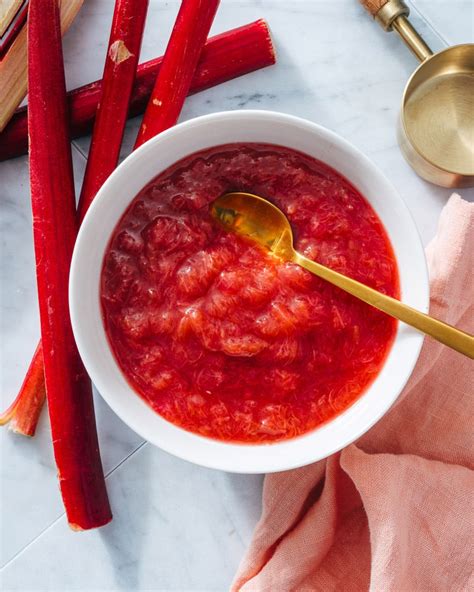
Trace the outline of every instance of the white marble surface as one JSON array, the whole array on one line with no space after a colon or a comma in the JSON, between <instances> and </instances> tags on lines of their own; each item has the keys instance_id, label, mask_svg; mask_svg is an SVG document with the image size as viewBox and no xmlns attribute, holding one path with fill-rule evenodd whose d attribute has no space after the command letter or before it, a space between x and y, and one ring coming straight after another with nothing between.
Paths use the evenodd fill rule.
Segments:
<instances>
[{"instance_id":1,"label":"white marble surface","mask_svg":"<svg viewBox=\"0 0 474 592\"><path fill-rule=\"evenodd\" d=\"M36 438L28 441L1 429L1 530L0 557L2 590L157 590L206 591L227 589L260 512L261 477L231 475L194 466L170 456L142 442L96 397L99 432L108 488L114 512L114 522L99 531L75 534L67 528L57 487L47 417L43 415ZM355 0L223 0L213 29L215 33L264 16L270 23L278 52L278 65L194 96L187 101L182 119L224 109L259 108L284 111L308 118L337 131L371 157L395 184L416 220L425 244L434 236L438 215L450 192L427 184L415 175L401 157L395 138L395 121L404 84L417 63L395 36L386 34L367 18ZM1 292L1 404L5 407L16 391L39 334L26 157L0 164ZM113 0L85 0L85 6L63 43L69 88L100 77L113 7ZM413 0L413 20L436 50L448 44L474 41L472 0ZM179 2L151 0L141 59L150 59L163 51ZM76 182L79 187L88 146L88 137L74 143ZM136 119L128 124L123 156L129 152L138 124ZM472 189L460 193L473 200Z\"/></svg>"}]
</instances>

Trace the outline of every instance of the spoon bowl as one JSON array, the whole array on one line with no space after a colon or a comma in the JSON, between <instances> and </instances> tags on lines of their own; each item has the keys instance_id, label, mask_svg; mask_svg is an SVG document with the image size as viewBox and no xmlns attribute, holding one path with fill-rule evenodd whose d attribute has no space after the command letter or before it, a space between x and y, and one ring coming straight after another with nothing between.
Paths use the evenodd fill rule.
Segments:
<instances>
[{"instance_id":1,"label":"spoon bowl","mask_svg":"<svg viewBox=\"0 0 474 592\"><path fill-rule=\"evenodd\" d=\"M276 256L286 260L293 260L296 254L293 244L293 233L288 219L280 209L267 200L253 194L242 192L233 192L222 195L211 204L211 214L225 228L243 236L250 238L263 246Z\"/></svg>"},{"instance_id":2,"label":"spoon bowl","mask_svg":"<svg viewBox=\"0 0 474 592\"><path fill-rule=\"evenodd\" d=\"M281 259L296 263L317 276L329 282L374 307L434 338L444 344L474 360L474 336L453 327L422 312L418 311L399 301L357 281L307 258L296 251L293 246L293 236L291 226L285 214L268 200L253 194L242 192L231 192L218 197L211 205L211 215L226 229L253 240Z\"/></svg>"}]
</instances>

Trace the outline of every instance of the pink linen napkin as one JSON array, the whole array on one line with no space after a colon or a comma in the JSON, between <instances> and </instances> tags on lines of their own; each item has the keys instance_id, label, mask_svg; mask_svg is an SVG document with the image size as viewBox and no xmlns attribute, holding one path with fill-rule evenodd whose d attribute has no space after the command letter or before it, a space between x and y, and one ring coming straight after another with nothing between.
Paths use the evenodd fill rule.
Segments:
<instances>
[{"instance_id":1,"label":"pink linen napkin","mask_svg":"<svg viewBox=\"0 0 474 592\"><path fill-rule=\"evenodd\" d=\"M303 468L267 476L264 483L262 515L254 533L253 539L232 586L233 591L303 592L310 591L450 592L474 590L474 540L473 404L474 362L430 339L426 339L418 364L396 406L373 428L354 444L327 459ZM442 212L437 236L427 249L431 283L431 314L470 332L474 331L473 290L474 206L453 195Z\"/></svg>"}]
</instances>

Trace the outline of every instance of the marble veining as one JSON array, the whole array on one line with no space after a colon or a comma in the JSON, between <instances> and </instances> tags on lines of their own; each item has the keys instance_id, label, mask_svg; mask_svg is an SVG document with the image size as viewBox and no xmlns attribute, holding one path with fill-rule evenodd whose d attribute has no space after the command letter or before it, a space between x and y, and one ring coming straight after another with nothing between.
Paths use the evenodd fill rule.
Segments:
<instances>
[{"instance_id":1,"label":"marble veining","mask_svg":"<svg viewBox=\"0 0 474 592\"><path fill-rule=\"evenodd\" d=\"M43 414L35 440L27 440L0 429L1 491L0 573L2 590L109 590L218 591L227 589L260 513L262 477L229 474L193 466L148 445L122 423L97 395L95 399L104 467L115 520L100 531L73 534L67 527L57 485L47 417ZM180 120L220 110L258 108L283 111L310 119L341 134L374 160L396 186L414 216L425 244L434 236L439 213L450 192L427 184L415 175L403 159L396 144L395 125L404 84L418 63L395 35L385 33L369 19L356 0L223 0L212 33L219 32L264 16L272 28L279 64L188 98ZM0 392L2 406L6 406L17 389L39 335L26 157L0 163L0 229L1 233L0 284L1 371ZM101 77L114 0L86 0L79 16L63 42L68 88L72 88ZM413 21L436 51L447 44L474 41L472 0L415 0L411 2ZM151 0L141 59L149 59L163 53L179 2L174 1ZM90 138L74 141L73 154L77 190L79 190ZM121 158L130 153L140 120L128 121ZM472 189L460 192L468 199L474 198Z\"/></svg>"}]
</instances>

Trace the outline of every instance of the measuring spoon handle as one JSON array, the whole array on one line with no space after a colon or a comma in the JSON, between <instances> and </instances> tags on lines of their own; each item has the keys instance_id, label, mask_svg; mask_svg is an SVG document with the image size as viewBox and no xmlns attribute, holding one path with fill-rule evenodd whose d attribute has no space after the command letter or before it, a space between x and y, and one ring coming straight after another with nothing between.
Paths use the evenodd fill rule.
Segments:
<instances>
[{"instance_id":1,"label":"measuring spoon handle","mask_svg":"<svg viewBox=\"0 0 474 592\"><path fill-rule=\"evenodd\" d=\"M386 31L396 30L405 43L417 58L422 62L430 57L433 52L408 20L409 9L404 0L359 0L364 7L382 27Z\"/></svg>"},{"instance_id":2,"label":"measuring spoon handle","mask_svg":"<svg viewBox=\"0 0 474 592\"><path fill-rule=\"evenodd\" d=\"M359 282L311 260L295 252L294 262L300 265L315 275L327 281L372 306L432 337L438 341L467 356L474 360L474 336L410 307L396 299L381 293Z\"/></svg>"}]
</instances>

